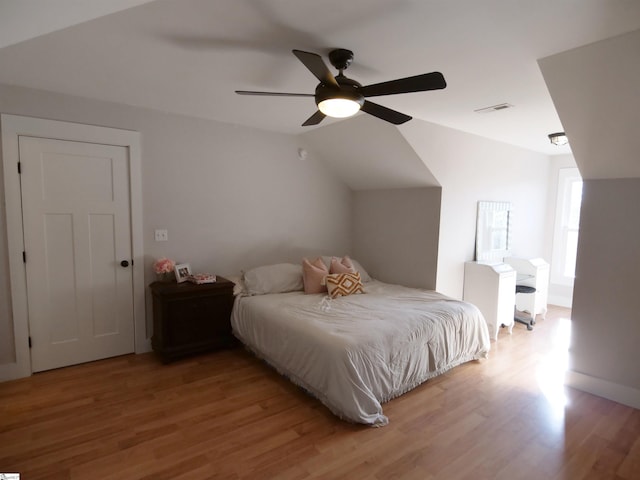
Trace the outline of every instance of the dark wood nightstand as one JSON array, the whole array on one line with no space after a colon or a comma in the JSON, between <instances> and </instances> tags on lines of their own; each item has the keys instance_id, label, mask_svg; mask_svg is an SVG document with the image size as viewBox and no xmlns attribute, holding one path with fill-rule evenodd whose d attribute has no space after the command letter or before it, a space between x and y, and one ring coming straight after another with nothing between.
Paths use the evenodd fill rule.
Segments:
<instances>
[{"instance_id":1,"label":"dark wood nightstand","mask_svg":"<svg viewBox=\"0 0 640 480\"><path fill-rule=\"evenodd\" d=\"M181 283L169 282L155 282L150 285L153 298L153 315L154 331L152 339L153 350L158 353L165 363L187 355L234 346L236 341L231 332L230 317L234 300L233 291L234 283L218 275L216 283L198 285L188 282Z\"/></svg>"}]
</instances>

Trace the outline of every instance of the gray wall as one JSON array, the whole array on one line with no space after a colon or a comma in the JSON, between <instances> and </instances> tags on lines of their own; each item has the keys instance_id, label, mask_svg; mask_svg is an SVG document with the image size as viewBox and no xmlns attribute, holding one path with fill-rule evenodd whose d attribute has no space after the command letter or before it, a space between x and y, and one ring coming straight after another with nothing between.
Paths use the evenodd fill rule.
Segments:
<instances>
[{"instance_id":1,"label":"gray wall","mask_svg":"<svg viewBox=\"0 0 640 480\"><path fill-rule=\"evenodd\" d=\"M574 326L572 330L571 368L578 373L635 389L640 391L640 374L638 348L640 344L640 297L637 278L640 271L640 224L638 210L640 203L640 179L608 179L604 180L588 180L584 182L572 318Z\"/></svg>"},{"instance_id":2,"label":"gray wall","mask_svg":"<svg viewBox=\"0 0 640 480\"><path fill-rule=\"evenodd\" d=\"M0 161L0 236L0 364L11 362L15 359L15 347L13 343L14 331L13 332L11 301L8 252L5 207L4 186L3 163Z\"/></svg>"},{"instance_id":3,"label":"gray wall","mask_svg":"<svg viewBox=\"0 0 640 480\"><path fill-rule=\"evenodd\" d=\"M356 135L348 138L348 149L321 150L324 133L294 137L137 108L15 87L0 85L0 112L138 130L142 135L144 242L149 282L153 279L149 264L160 255L191 263L194 270L230 274L263 263L298 260L302 255L350 253L382 280L431 288L435 287L449 296L462 298L463 262L473 259L477 200L511 200L516 205L516 255L547 257L544 246L548 157L415 119L401 129L365 116L345 122L344 128ZM382 168L385 161L393 166L388 186L415 187L406 191L358 193L359 188L374 188L390 174ZM366 147L366 131L374 131L376 151L373 173ZM8 336L0 338L0 363L11 356ZM169 243L153 242L153 229L169 229ZM340 168L340 162L356 162L357 168L344 173ZM376 248L367 243L371 230L378 231ZM297 158L300 146L309 152L305 162ZM398 265L406 265L411 257L415 263L404 273ZM379 209L366 206L365 198L382 205ZM422 211L407 208L403 201L422 206ZM384 225L386 221L404 234L398 235ZM388 252L402 252L396 263ZM0 332L11 324L0 319ZM348 188L343 177L357 184ZM442 181L442 188L427 186Z\"/></svg>"},{"instance_id":4,"label":"gray wall","mask_svg":"<svg viewBox=\"0 0 640 480\"><path fill-rule=\"evenodd\" d=\"M144 245L147 267L147 284L154 280L150 265L158 256L167 256L177 261L190 263L194 271L207 271L223 275L235 274L259 264L286 261L299 261L303 255L320 253L343 254L351 251L351 191L320 162L311 150L305 162L298 158L299 143L295 137L138 108L27 89L0 85L0 112L141 131L142 155ZM13 362L14 352L11 314L8 309L9 289L4 206L0 227L0 364ZM169 242L154 242L155 228L168 228ZM4 199L3 185L0 185L0 198Z\"/></svg>"},{"instance_id":5,"label":"gray wall","mask_svg":"<svg viewBox=\"0 0 640 480\"><path fill-rule=\"evenodd\" d=\"M435 290L437 269L441 191L441 187L428 187L424 188L372 190L354 191L353 214L353 236L354 254L374 278L385 282Z\"/></svg>"},{"instance_id":6,"label":"gray wall","mask_svg":"<svg viewBox=\"0 0 640 480\"><path fill-rule=\"evenodd\" d=\"M539 63L544 77L570 141L575 160L585 181L583 195L572 316L572 334L568 383L572 386L640 408L640 371L638 367L638 345L640 341L640 296L635 288L640 267L640 223L637 211L640 204L640 163L637 158L640 150L638 80L640 73L640 30L541 59Z\"/></svg>"}]
</instances>

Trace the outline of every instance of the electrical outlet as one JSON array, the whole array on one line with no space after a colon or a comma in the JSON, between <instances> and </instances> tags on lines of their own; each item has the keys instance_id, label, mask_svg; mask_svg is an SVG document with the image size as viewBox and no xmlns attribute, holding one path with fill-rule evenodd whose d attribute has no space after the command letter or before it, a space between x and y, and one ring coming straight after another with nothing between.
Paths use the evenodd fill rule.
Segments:
<instances>
[{"instance_id":1,"label":"electrical outlet","mask_svg":"<svg viewBox=\"0 0 640 480\"><path fill-rule=\"evenodd\" d=\"M156 229L155 232L155 241L168 241L168 231L165 229Z\"/></svg>"}]
</instances>

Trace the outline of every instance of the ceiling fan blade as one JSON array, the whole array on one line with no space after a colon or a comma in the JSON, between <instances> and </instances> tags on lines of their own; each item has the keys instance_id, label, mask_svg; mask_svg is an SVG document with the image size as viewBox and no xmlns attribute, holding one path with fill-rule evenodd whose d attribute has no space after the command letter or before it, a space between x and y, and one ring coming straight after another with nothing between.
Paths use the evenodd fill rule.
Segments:
<instances>
[{"instance_id":1,"label":"ceiling fan blade","mask_svg":"<svg viewBox=\"0 0 640 480\"><path fill-rule=\"evenodd\" d=\"M314 97L314 94L292 93L276 92L272 92L250 91L236 90L235 93L242 95L268 96L276 96L299 97Z\"/></svg>"},{"instance_id":2,"label":"ceiling fan blade","mask_svg":"<svg viewBox=\"0 0 640 480\"><path fill-rule=\"evenodd\" d=\"M369 114L396 125L402 124L412 119L412 117L372 102L365 100L361 110Z\"/></svg>"},{"instance_id":3,"label":"ceiling fan blade","mask_svg":"<svg viewBox=\"0 0 640 480\"><path fill-rule=\"evenodd\" d=\"M339 85L322 59L322 57L314 53L302 51L294 49L292 51L297 58L303 63L319 81L328 86L339 88Z\"/></svg>"},{"instance_id":4,"label":"ceiling fan blade","mask_svg":"<svg viewBox=\"0 0 640 480\"><path fill-rule=\"evenodd\" d=\"M359 91L366 97L389 95L416 92L443 89L446 87L446 82L441 72L432 72L430 73L374 84L362 87Z\"/></svg>"},{"instance_id":5,"label":"ceiling fan blade","mask_svg":"<svg viewBox=\"0 0 640 480\"><path fill-rule=\"evenodd\" d=\"M316 125L320 123L325 117L326 115L320 111L318 110L301 125L303 126L307 126Z\"/></svg>"}]
</instances>

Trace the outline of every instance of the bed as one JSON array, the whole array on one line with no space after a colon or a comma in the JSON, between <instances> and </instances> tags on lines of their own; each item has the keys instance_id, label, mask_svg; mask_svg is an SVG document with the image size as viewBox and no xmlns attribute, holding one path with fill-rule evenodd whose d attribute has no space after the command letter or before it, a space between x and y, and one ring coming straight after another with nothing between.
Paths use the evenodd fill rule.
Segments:
<instances>
[{"instance_id":1,"label":"bed","mask_svg":"<svg viewBox=\"0 0 640 480\"><path fill-rule=\"evenodd\" d=\"M306 294L292 285L293 291L281 292L282 288L271 289L279 293L241 294L236 297L231 320L233 333L250 351L318 399L339 417L349 421L377 426L384 426L389 422L382 409L382 404L414 388L429 379L465 362L486 358L490 348L490 338L484 318L474 305L449 298L436 292L404 287L372 280L364 284L365 293L332 298L324 294Z\"/></svg>"}]
</instances>

